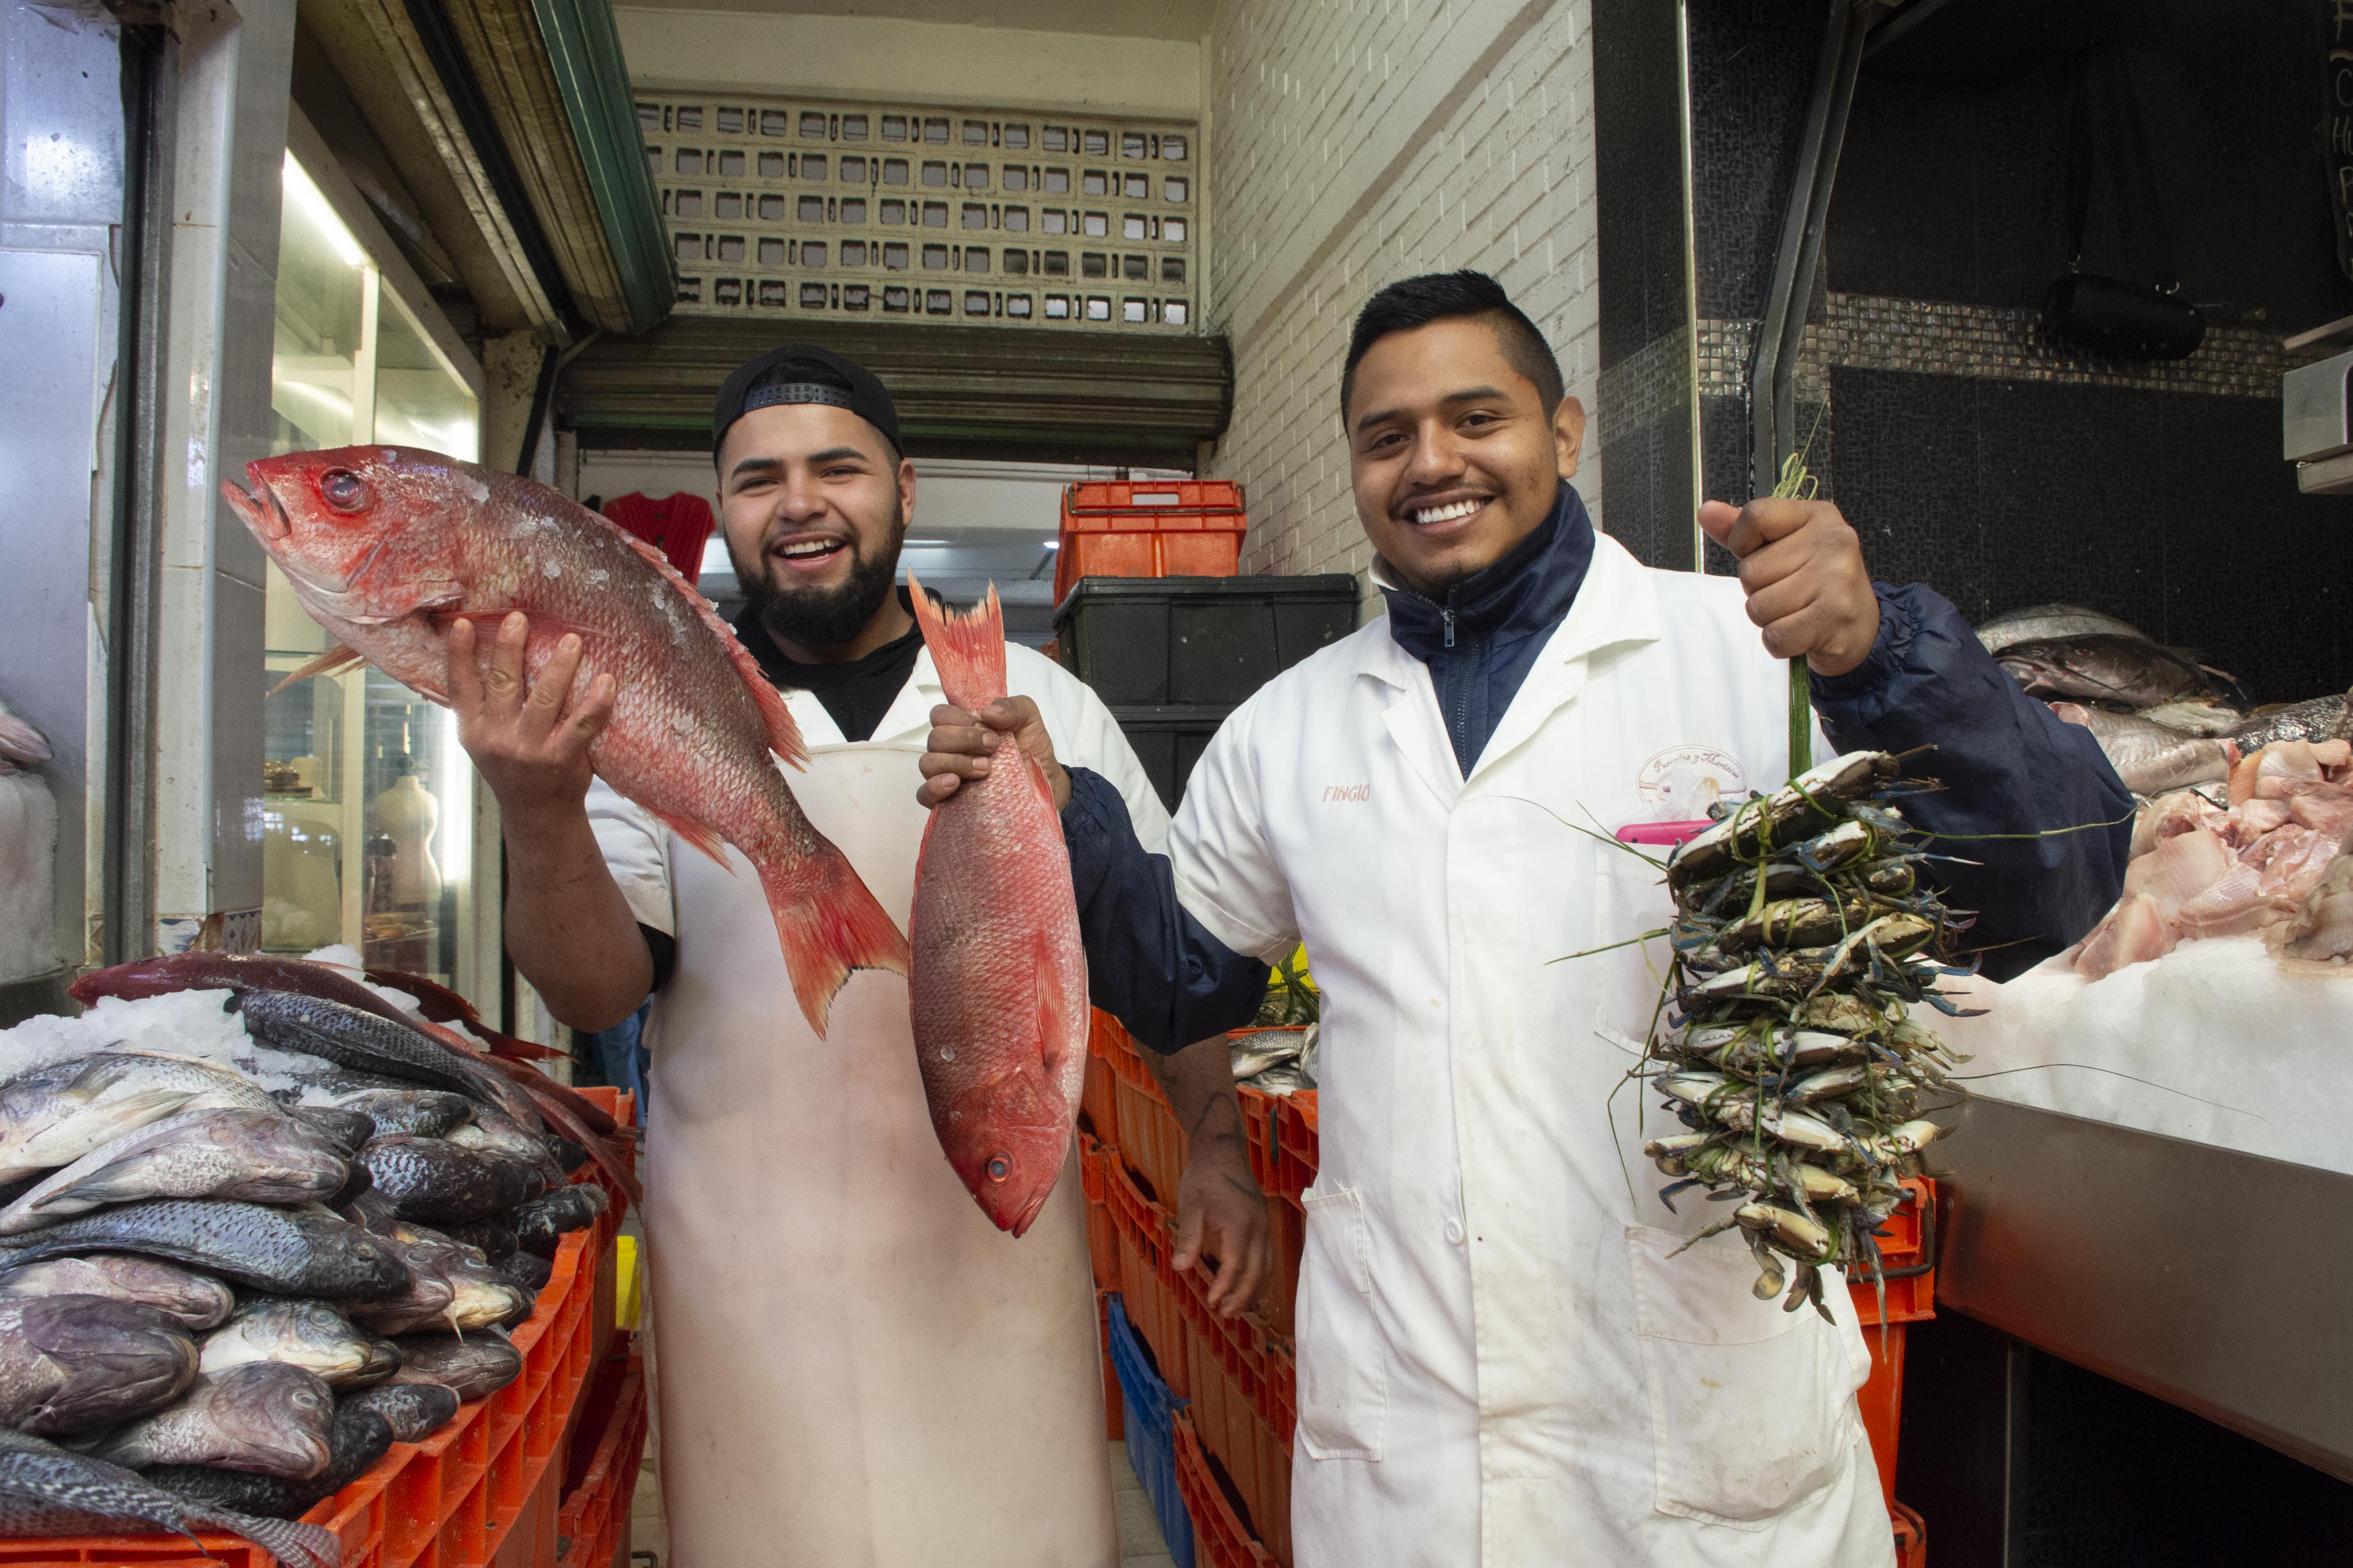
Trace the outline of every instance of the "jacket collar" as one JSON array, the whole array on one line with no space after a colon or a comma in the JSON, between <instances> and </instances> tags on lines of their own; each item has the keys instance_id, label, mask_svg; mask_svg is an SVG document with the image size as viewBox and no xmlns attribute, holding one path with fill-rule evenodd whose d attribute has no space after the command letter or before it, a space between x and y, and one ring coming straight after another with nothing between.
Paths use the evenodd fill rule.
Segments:
<instances>
[{"instance_id":1,"label":"jacket collar","mask_svg":"<svg viewBox=\"0 0 2353 1568\"><path fill-rule=\"evenodd\" d=\"M1594 530L1578 494L1565 481L1559 484L1552 510L1533 531L1490 565L1449 586L1441 599L1432 599L1399 584L1385 561L1377 563L1374 579L1388 601L1390 636L1416 658L1425 661L1468 642L1486 639L1504 644L1557 626L1577 595L1593 554Z\"/></svg>"},{"instance_id":2,"label":"jacket collar","mask_svg":"<svg viewBox=\"0 0 2353 1568\"><path fill-rule=\"evenodd\" d=\"M1621 544L1595 530L1591 539L1591 559L1567 614L1540 654L1528 679L1535 682L1539 671L1582 659L1608 646L1656 640L1662 635L1657 595L1649 573ZM1358 635L1355 672L1402 689L1428 681L1427 666L1405 649L1386 626L1377 632L1370 625ZM1374 583L1387 592L1398 586L1377 559L1372 572Z\"/></svg>"}]
</instances>

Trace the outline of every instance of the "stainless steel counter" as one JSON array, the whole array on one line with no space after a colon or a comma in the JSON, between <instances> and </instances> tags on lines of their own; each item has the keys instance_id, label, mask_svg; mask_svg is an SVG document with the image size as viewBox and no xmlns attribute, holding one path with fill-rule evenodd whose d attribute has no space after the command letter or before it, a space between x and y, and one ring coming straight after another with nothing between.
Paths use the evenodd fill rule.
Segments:
<instances>
[{"instance_id":1,"label":"stainless steel counter","mask_svg":"<svg viewBox=\"0 0 2353 1568\"><path fill-rule=\"evenodd\" d=\"M1982 1097L1961 1110L1960 1136L1933 1145L1931 1163L1950 1177L1937 1284L1938 1301L2058 1356L2201 1415L2340 1479L2353 1482L2353 1178Z\"/></svg>"}]
</instances>

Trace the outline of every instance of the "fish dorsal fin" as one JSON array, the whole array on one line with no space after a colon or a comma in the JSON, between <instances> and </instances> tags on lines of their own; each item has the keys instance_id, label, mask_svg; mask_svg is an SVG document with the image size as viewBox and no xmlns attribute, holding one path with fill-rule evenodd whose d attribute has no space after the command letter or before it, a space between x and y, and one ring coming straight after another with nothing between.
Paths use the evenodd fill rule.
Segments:
<instances>
[{"instance_id":1,"label":"fish dorsal fin","mask_svg":"<svg viewBox=\"0 0 2353 1568\"><path fill-rule=\"evenodd\" d=\"M949 703L973 712L1004 698L1007 694L1006 656L1001 606L992 581L983 602L969 612L942 611L931 603L911 569L908 581L916 618Z\"/></svg>"},{"instance_id":2,"label":"fish dorsal fin","mask_svg":"<svg viewBox=\"0 0 2353 1568\"><path fill-rule=\"evenodd\" d=\"M797 769L806 764L807 750L784 699L728 624L660 552L593 510L588 514L608 528L678 590L697 616L720 637L736 670L757 705L773 752Z\"/></svg>"}]
</instances>

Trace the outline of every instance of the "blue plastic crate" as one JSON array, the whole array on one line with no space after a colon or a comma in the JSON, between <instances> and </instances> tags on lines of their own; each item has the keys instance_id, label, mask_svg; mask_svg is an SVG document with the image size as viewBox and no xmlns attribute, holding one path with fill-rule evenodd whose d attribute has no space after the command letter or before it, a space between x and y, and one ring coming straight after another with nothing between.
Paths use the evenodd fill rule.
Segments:
<instances>
[{"instance_id":1,"label":"blue plastic crate","mask_svg":"<svg viewBox=\"0 0 2353 1568\"><path fill-rule=\"evenodd\" d=\"M1176 1489L1172 1415L1181 1404L1155 1370L1152 1358L1128 1321L1121 1295L1113 1294L1108 1300L1110 1351L1123 1396L1124 1440L1129 1459L1152 1505L1171 1556L1179 1568L1196 1568L1192 1524Z\"/></svg>"}]
</instances>

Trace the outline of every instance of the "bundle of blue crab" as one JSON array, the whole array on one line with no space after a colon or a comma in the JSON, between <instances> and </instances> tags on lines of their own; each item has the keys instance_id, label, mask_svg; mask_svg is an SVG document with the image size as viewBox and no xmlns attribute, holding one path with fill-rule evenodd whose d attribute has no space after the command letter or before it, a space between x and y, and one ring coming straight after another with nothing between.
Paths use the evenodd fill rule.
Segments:
<instances>
[{"instance_id":1,"label":"bundle of blue crab","mask_svg":"<svg viewBox=\"0 0 2353 1568\"><path fill-rule=\"evenodd\" d=\"M1675 910L1664 1001L1641 1069L1687 1131L1651 1142L1644 1151L1672 1181L1662 1199L1699 1187L1736 1208L1694 1240L1737 1229L1760 1265L1755 1295L1794 1310L1810 1301L1827 1317L1822 1270L1841 1267L1859 1283L1880 1275L1876 1233L1904 1198L1903 1178L1919 1173L1921 1152L1941 1130L1920 1114L1924 1102L1958 1092L1947 1077L1957 1060L1923 1017L1957 1011L1937 984L1968 970L1948 962L1954 938L1968 925L1921 875L1925 840L1905 819L1900 799L1928 785L1902 779L1895 756L1856 752L1808 770L1774 793L1722 806L1715 824L1684 844L1666 867Z\"/></svg>"}]
</instances>

